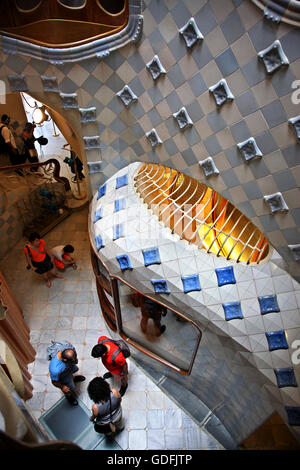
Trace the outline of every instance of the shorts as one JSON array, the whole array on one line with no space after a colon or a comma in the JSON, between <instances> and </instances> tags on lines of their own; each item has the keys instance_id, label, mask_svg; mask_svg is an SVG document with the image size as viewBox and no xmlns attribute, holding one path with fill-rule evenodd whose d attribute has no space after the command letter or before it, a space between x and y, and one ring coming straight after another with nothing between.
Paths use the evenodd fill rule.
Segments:
<instances>
[{"instance_id":1,"label":"shorts","mask_svg":"<svg viewBox=\"0 0 300 470\"><path fill-rule=\"evenodd\" d=\"M48 272L52 270L54 266L53 265L49 256L48 257L47 253L45 259L41 262L37 262L32 260L32 263L35 268L35 272L39 274L43 274Z\"/></svg>"},{"instance_id":2,"label":"shorts","mask_svg":"<svg viewBox=\"0 0 300 470\"><path fill-rule=\"evenodd\" d=\"M70 389L71 390L75 390L75 386L73 378L73 374L77 372L79 369L78 367L74 365L71 369L65 376L61 377L60 378L60 382L64 385L68 386Z\"/></svg>"}]
</instances>

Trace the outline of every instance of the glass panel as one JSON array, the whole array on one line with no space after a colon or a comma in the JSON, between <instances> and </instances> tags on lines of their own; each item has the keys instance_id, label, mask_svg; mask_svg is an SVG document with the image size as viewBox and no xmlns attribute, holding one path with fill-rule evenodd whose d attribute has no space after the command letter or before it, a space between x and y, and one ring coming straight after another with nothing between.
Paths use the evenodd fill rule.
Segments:
<instances>
[{"instance_id":1,"label":"glass panel","mask_svg":"<svg viewBox=\"0 0 300 470\"><path fill-rule=\"evenodd\" d=\"M122 330L125 335L146 349L184 371L189 371L193 361L194 354L197 349L201 333L193 324L171 310L164 308L157 303L139 294L133 289L122 282L118 280L122 326Z\"/></svg>"},{"instance_id":2,"label":"glass panel","mask_svg":"<svg viewBox=\"0 0 300 470\"><path fill-rule=\"evenodd\" d=\"M98 0L99 5L105 10L110 13L112 14L116 14L122 11L124 7L125 1L126 0L116 0L113 2L110 0Z\"/></svg>"}]
</instances>

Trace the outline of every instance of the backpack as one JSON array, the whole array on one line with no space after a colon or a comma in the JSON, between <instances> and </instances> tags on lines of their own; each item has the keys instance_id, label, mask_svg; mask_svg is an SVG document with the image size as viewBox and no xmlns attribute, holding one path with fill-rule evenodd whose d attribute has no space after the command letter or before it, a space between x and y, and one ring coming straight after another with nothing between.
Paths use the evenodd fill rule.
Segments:
<instances>
[{"instance_id":1,"label":"backpack","mask_svg":"<svg viewBox=\"0 0 300 470\"><path fill-rule=\"evenodd\" d=\"M62 351L66 349L71 349L75 351L75 349L73 345L66 340L64 340L60 342L51 341L51 345L47 348L46 353L47 351L47 360L51 361L50 360L59 352L57 351Z\"/></svg>"},{"instance_id":2,"label":"backpack","mask_svg":"<svg viewBox=\"0 0 300 470\"><path fill-rule=\"evenodd\" d=\"M117 356L120 352L122 353L125 359L129 357L131 355L129 347L125 341L123 340L117 340L107 339L103 339L97 344L104 344L104 343L109 341L113 343L118 346L118 349L112 354L112 358L111 358L114 365L115 365L115 360Z\"/></svg>"}]
</instances>

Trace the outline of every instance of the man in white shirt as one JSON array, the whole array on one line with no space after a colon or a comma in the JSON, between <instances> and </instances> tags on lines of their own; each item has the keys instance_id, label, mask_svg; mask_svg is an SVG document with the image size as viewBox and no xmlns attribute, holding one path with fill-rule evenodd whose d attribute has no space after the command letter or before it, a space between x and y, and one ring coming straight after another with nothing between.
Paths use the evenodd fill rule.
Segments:
<instances>
[{"instance_id":1,"label":"man in white shirt","mask_svg":"<svg viewBox=\"0 0 300 470\"><path fill-rule=\"evenodd\" d=\"M72 265L73 269L77 269L76 261L75 260L71 255L74 251L74 247L71 245L60 245L55 247L51 249L51 254L54 258L55 265L60 269L64 269L67 266Z\"/></svg>"}]
</instances>

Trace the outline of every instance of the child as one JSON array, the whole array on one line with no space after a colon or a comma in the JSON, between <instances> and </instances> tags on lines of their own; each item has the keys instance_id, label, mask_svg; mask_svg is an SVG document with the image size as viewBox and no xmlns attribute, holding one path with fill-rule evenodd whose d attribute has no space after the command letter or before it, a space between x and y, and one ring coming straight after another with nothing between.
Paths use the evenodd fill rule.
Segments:
<instances>
[{"instance_id":1,"label":"child","mask_svg":"<svg viewBox=\"0 0 300 470\"><path fill-rule=\"evenodd\" d=\"M62 246L57 246L52 249L51 251L52 257L53 255L55 265L60 269L63 269L67 266L72 265L73 269L77 269L77 266L75 260L71 255L74 251L74 247L71 245L64 245L66 246L60 245Z\"/></svg>"}]
</instances>

